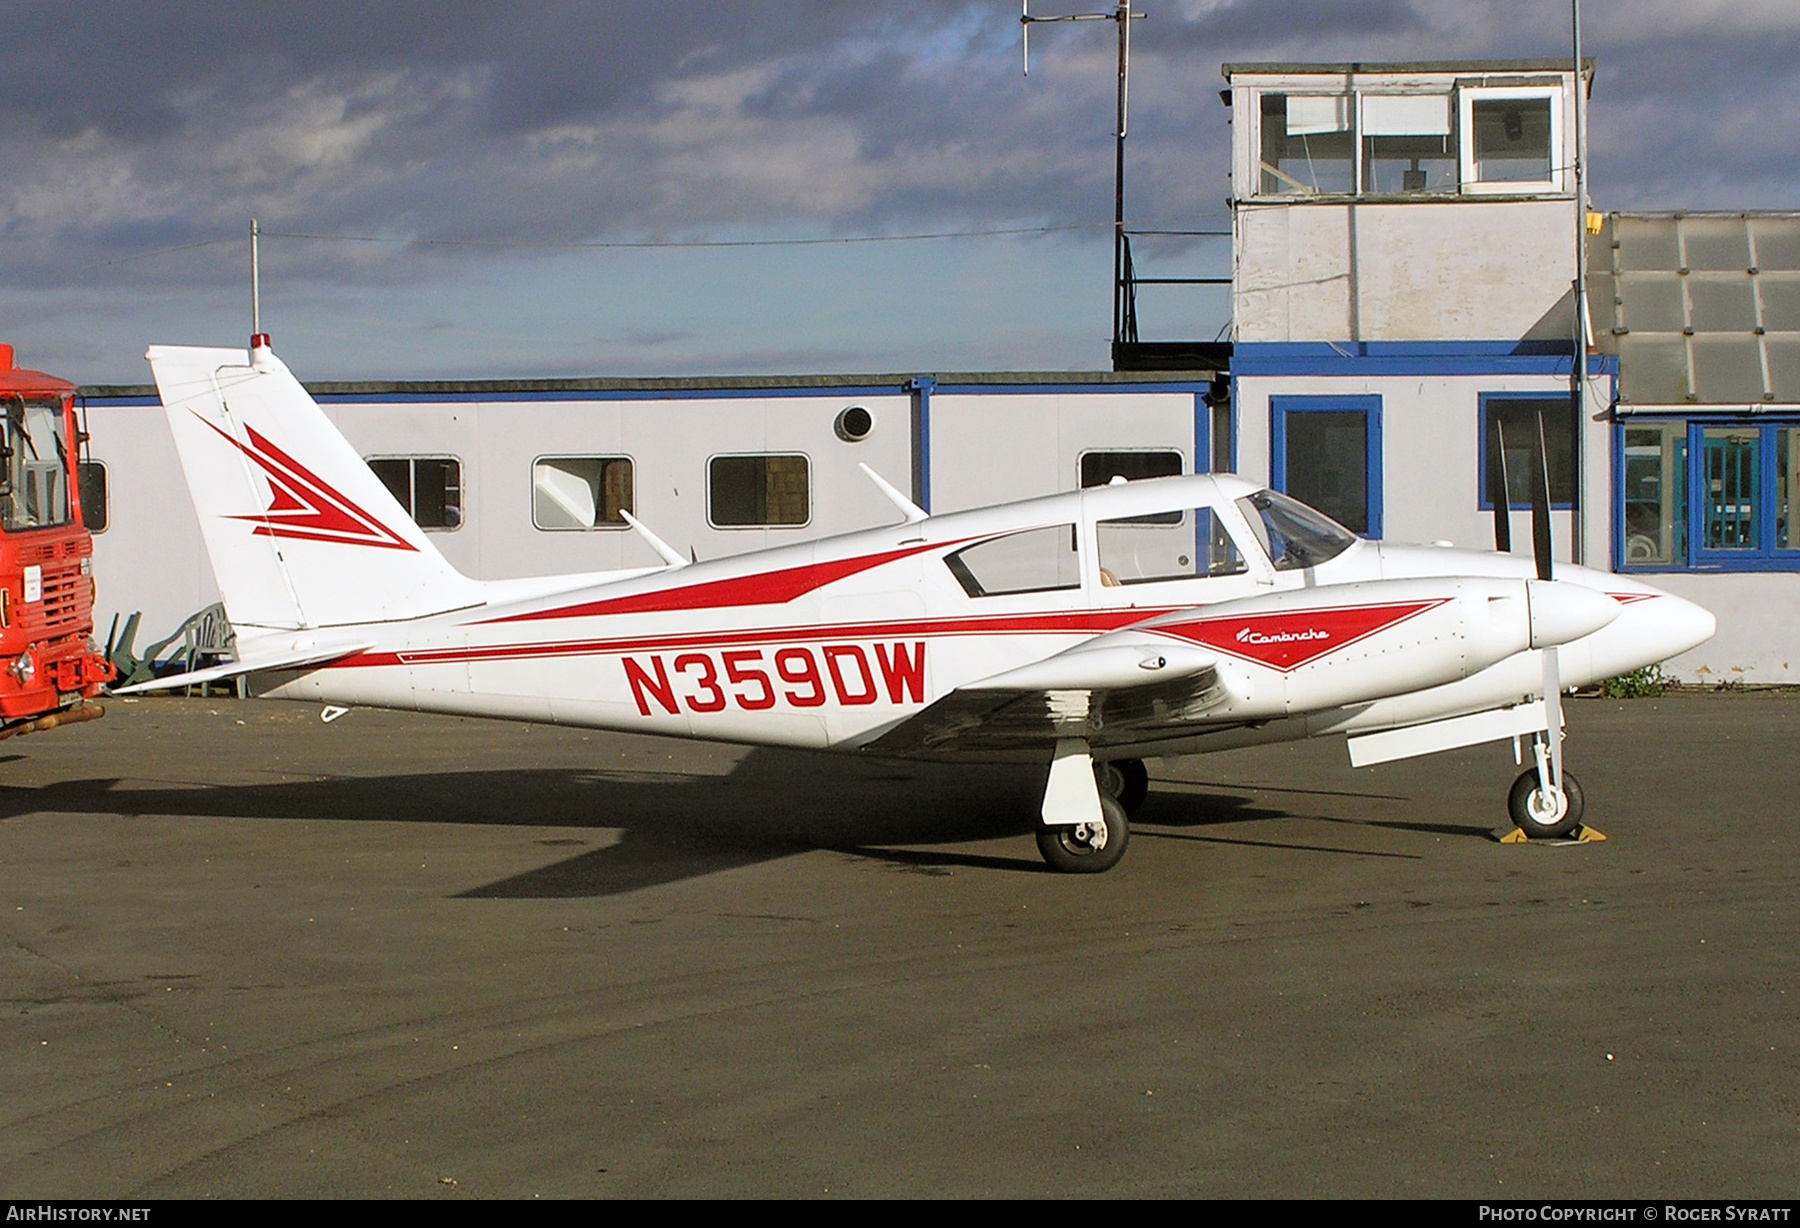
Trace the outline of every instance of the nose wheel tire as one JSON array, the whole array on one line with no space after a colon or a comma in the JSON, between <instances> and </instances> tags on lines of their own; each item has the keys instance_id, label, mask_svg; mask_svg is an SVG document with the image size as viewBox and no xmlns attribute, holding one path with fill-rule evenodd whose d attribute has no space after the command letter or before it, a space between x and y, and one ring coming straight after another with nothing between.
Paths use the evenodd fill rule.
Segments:
<instances>
[{"instance_id":1,"label":"nose wheel tire","mask_svg":"<svg viewBox=\"0 0 1800 1228\"><path fill-rule=\"evenodd\" d=\"M1128 816L1136 813L1146 799L1148 791L1148 771L1141 759L1120 759L1095 764L1096 781L1102 792L1118 800Z\"/></svg>"},{"instance_id":2,"label":"nose wheel tire","mask_svg":"<svg viewBox=\"0 0 1800 1228\"><path fill-rule=\"evenodd\" d=\"M1064 873L1100 873L1112 868L1124 855L1129 838L1127 814L1119 801L1105 791L1099 797L1103 817L1099 822L1062 826L1041 826L1037 833L1037 844L1042 857L1051 868Z\"/></svg>"},{"instance_id":3,"label":"nose wheel tire","mask_svg":"<svg viewBox=\"0 0 1800 1228\"><path fill-rule=\"evenodd\" d=\"M1555 793L1540 787L1538 772L1535 767L1527 770L1516 779L1509 792L1508 805L1510 815L1515 825L1533 839L1550 839L1567 837L1580 828L1584 809L1584 800L1580 784L1572 774L1563 772L1563 791Z\"/></svg>"}]
</instances>

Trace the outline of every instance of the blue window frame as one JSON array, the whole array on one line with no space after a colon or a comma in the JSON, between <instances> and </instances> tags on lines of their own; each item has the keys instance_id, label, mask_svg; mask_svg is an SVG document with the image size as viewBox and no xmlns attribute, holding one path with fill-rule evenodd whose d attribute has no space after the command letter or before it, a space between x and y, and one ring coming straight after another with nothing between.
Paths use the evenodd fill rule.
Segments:
<instances>
[{"instance_id":1,"label":"blue window frame","mask_svg":"<svg viewBox=\"0 0 1800 1228\"><path fill-rule=\"evenodd\" d=\"M1271 396L1271 486L1314 507L1361 535L1377 539L1382 533L1381 396L1370 394L1329 396L1291 395Z\"/></svg>"},{"instance_id":2,"label":"blue window frame","mask_svg":"<svg viewBox=\"0 0 1800 1228\"><path fill-rule=\"evenodd\" d=\"M1795 502L1800 498L1800 422L1731 419L1643 420L1633 418L1615 427L1614 485L1617 495L1614 559L1622 570L1800 571L1800 526Z\"/></svg>"}]
</instances>

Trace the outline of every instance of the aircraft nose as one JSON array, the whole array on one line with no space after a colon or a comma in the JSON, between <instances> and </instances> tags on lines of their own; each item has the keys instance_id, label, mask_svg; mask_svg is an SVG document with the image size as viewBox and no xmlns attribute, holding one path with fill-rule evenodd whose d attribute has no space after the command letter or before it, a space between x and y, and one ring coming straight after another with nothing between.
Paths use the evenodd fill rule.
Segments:
<instances>
[{"instance_id":1,"label":"aircraft nose","mask_svg":"<svg viewBox=\"0 0 1800 1228\"><path fill-rule=\"evenodd\" d=\"M1654 640L1659 653L1659 660L1678 655L1695 648L1713 637L1718 621L1710 611L1690 601L1660 591L1655 599L1641 603L1649 625L1642 633L1644 640Z\"/></svg>"},{"instance_id":2,"label":"aircraft nose","mask_svg":"<svg viewBox=\"0 0 1800 1228\"><path fill-rule=\"evenodd\" d=\"M1581 585L1566 582L1533 580L1527 583L1530 624L1530 646L1535 649L1567 643L1591 634L1612 623L1621 613L1621 606L1607 595Z\"/></svg>"}]
</instances>

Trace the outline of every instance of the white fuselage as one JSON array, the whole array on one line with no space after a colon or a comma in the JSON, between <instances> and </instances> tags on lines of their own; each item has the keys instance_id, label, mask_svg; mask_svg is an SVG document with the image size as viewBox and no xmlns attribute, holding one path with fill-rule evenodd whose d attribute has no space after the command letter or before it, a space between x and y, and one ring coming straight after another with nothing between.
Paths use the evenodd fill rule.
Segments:
<instances>
[{"instance_id":1,"label":"white fuselage","mask_svg":"<svg viewBox=\"0 0 1800 1228\"><path fill-rule=\"evenodd\" d=\"M734 558L566 587L542 580L534 597L490 585L484 603L423 618L329 629L371 646L320 668L258 676L252 686L274 696L810 748L861 748L947 694L1091 642L1143 654L1201 652L1216 663L1219 689L1189 727L1142 742L1112 744L1095 729L1095 757L1183 753L1251 740L1372 731L1529 701L1543 687L1538 645L1560 643L1562 683L1579 686L1662 660L1711 634L1708 613L1632 579L1572 566L1558 567L1555 586L1536 586L1530 561L1492 553L1359 542L1318 566L1280 570L1236 500L1256 488L1235 478L1202 476L1130 483L930 519ZM1060 554L1045 586L975 596L945 558L972 543L1034 530ZM1546 631L1550 598L1577 589L1611 598L1600 629L1559 641ZM1118 583L1116 558L1162 552L1171 562ZM1194 567L1189 556L1207 551L1202 523L1229 567Z\"/></svg>"}]
</instances>

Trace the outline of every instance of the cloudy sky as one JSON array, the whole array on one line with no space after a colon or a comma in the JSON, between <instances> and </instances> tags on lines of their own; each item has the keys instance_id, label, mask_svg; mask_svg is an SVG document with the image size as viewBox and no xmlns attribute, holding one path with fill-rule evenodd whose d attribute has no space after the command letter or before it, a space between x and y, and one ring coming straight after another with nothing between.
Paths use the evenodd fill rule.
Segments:
<instances>
[{"instance_id":1,"label":"cloudy sky","mask_svg":"<svg viewBox=\"0 0 1800 1228\"><path fill-rule=\"evenodd\" d=\"M264 226L264 324L303 379L1105 368L1109 333L1113 26L1099 23L1036 28L1031 77L1020 76L1018 6L1008 0L560 0L118 1L0 0L0 159L0 336L29 364L87 383L144 381L147 343L241 344L249 331L248 226ZM1800 4L1792 0L1587 0L1583 48L1600 62L1590 119L1592 194L1599 208L1800 208ZM1225 227L1229 126L1218 96L1222 61L1518 58L1568 54L1567 0L1139 0L1148 18L1135 26L1127 224L1172 230ZM1212 335L1225 321L1222 301L1197 297L1163 317L1168 336ZM1228 273L1228 247L1207 239L1163 255L1162 272ZM1038 14L1101 10L1106 0L1037 1Z\"/></svg>"}]
</instances>

